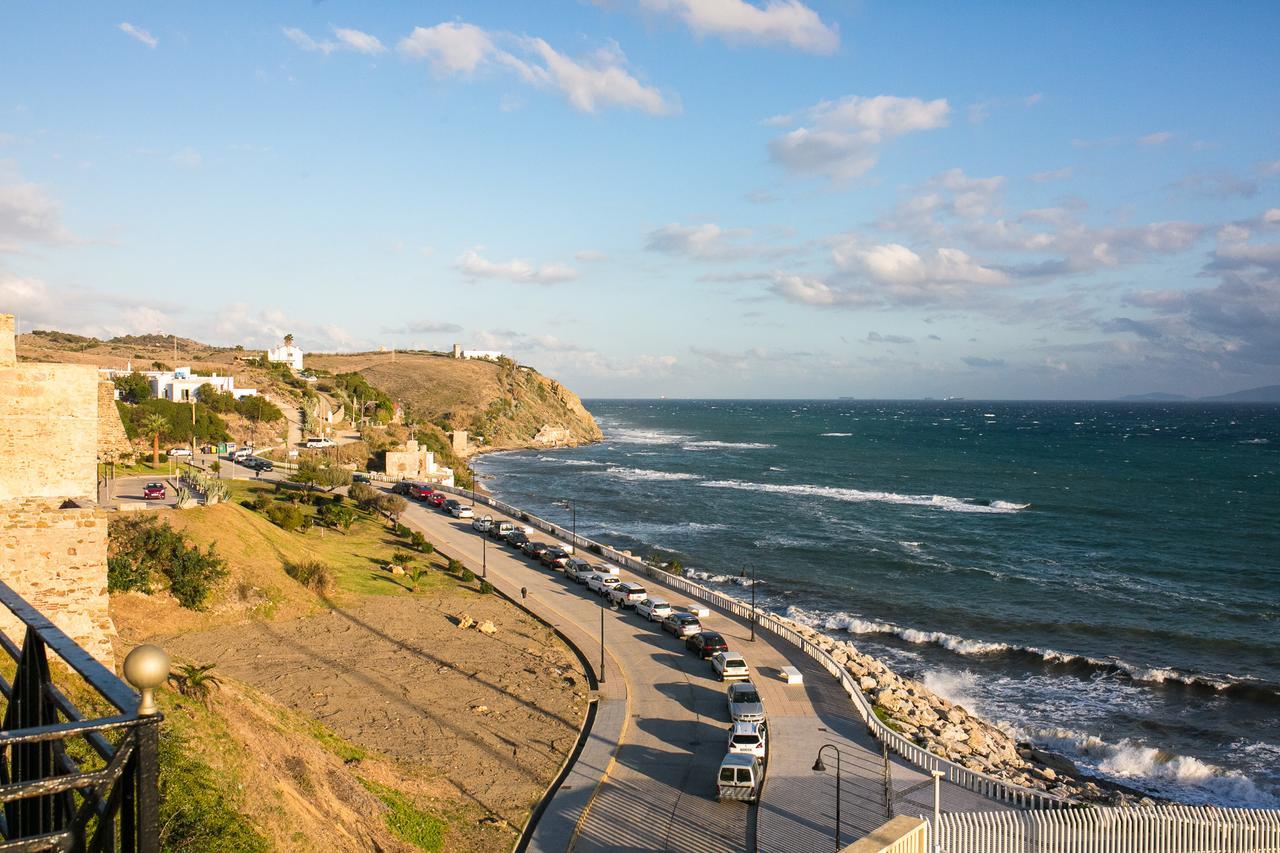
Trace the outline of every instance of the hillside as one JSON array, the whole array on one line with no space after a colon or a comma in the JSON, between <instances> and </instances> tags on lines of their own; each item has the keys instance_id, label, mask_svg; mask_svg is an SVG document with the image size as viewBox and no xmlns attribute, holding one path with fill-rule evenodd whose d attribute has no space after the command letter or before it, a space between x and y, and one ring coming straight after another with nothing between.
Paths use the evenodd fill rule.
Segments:
<instances>
[{"instance_id":1,"label":"hillside","mask_svg":"<svg viewBox=\"0 0 1280 853\"><path fill-rule=\"evenodd\" d=\"M332 378L336 374L358 372L373 386L404 406L410 421L432 424L444 430L465 429L474 441L471 451L588 443L603 438L597 424L573 392L531 368L504 359L501 363L456 359L440 353L413 352L374 352L353 354L307 354L306 366L320 377L315 390L335 404L343 401L342 395L334 392ZM125 336L105 341L62 332L38 331L17 336L18 357L28 361L56 361L120 368L130 364L139 371L189 365L199 373L233 374L238 387L255 387L283 408L301 404L304 384L252 362L262 351L236 347L219 347L165 335ZM233 438L243 439L233 428Z\"/></svg>"},{"instance_id":2,"label":"hillside","mask_svg":"<svg viewBox=\"0 0 1280 853\"><path fill-rule=\"evenodd\" d=\"M1181 395L1156 392L1138 395L1130 395L1119 398L1120 401L1137 402L1226 402L1249 403L1280 403L1280 384L1257 387L1219 395L1194 398Z\"/></svg>"},{"instance_id":3,"label":"hillside","mask_svg":"<svg viewBox=\"0 0 1280 853\"><path fill-rule=\"evenodd\" d=\"M506 360L499 363L477 360L459 360L440 354L416 352L310 356L309 363L318 369L332 373L359 372L372 385L405 405L412 420L429 421L446 430L463 429L484 448L495 449L587 443L603 438L598 426L576 395L564 386L528 367Z\"/></svg>"}]
</instances>

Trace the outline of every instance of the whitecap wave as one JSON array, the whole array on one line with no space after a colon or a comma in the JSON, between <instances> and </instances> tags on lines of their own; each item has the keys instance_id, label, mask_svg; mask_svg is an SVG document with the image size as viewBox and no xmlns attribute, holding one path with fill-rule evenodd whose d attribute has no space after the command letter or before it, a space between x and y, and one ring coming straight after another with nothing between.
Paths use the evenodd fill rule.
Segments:
<instances>
[{"instance_id":1,"label":"whitecap wave","mask_svg":"<svg viewBox=\"0 0 1280 853\"><path fill-rule=\"evenodd\" d=\"M714 440L688 442L681 447L689 451L700 451L722 449L767 449L776 448L775 444L750 442L730 442Z\"/></svg>"},{"instance_id":2,"label":"whitecap wave","mask_svg":"<svg viewBox=\"0 0 1280 853\"><path fill-rule=\"evenodd\" d=\"M618 427L611 430L606 436L606 440L626 444L670 445L688 441L694 437L688 435L665 432L666 431L626 427Z\"/></svg>"},{"instance_id":3,"label":"whitecap wave","mask_svg":"<svg viewBox=\"0 0 1280 853\"><path fill-rule=\"evenodd\" d=\"M828 432L820 434L821 437L851 437L853 433L843 432Z\"/></svg>"},{"instance_id":4,"label":"whitecap wave","mask_svg":"<svg viewBox=\"0 0 1280 853\"><path fill-rule=\"evenodd\" d=\"M1255 438L1253 439L1242 440L1240 443L1246 444L1259 445L1265 445L1270 443L1269 439L1265 438Z\"/></svg>"},{"instance_id":5,"label":"whitecap wave","mask_svg":"<svg viewBox=\"0 0 1280 853\"><path fill-rule=\"evenodd\" d=\"M702 486L825 498L850 502L876 502L926 507L945 511L1000 514L1019 512L1030 505L1001 501L978 502L942 495L908 495L879 491L801 484L790 485L754 483L736 480L715 480L703 482Z\"/></svg>"},{"instance_id":6,"label":"whitecap wave","mask_svg":"<svg viewBox=\"0 0 1280 853\"><path fill-rule=\"evenodd\" d=\"M631 481L673 481L696 480L702 479L699 475L683 472L672 472L616 466L610 466L603 472L594 472L610 475L619 479Z\"/></svg>"},{"instance_id":7,"label":"whitecap wave","mask_svg":"<svg viewBox=\"0 0 1280 853\"><path fill-rule=\"evenodd\" d=\"M589 460L584 460L565 458L556 456L542 455L538 455L536 460L547 462L552 462L569 466L600 466L605 463Z\"/></svg>"},{"instance_id":8,"label":"whitecap wave","mask_svg":"<svg viewBox=\"0 0 1280 853\"><path fill-rule=\"evenodd\" d=\"M718 584L732 584L744 587L749 587L763 582L739 575L719 574L687 568L683 571L685 577L696 581Z\"/></svg>"}]
</instances>

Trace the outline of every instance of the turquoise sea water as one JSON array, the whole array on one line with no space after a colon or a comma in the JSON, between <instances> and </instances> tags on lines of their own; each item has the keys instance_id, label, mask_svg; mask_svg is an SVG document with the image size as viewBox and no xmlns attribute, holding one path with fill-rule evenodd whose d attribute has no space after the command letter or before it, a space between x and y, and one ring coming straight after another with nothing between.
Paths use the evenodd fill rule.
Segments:
<instances>
[{"instance_id":1,"label":"turquoise sea water","mask_svg":"<svg viewBox=\"0 0 1280 853\"><path fill-rule=\"evenodd\" d=\"M839 635L1030 740L1063 751L1084 767L1151 792L1187 801L1280 807L1280 407L1178 404L789 401L587 401L608 437L602 444L569 450L494 454L477 461L487 487L500 497L568 524L572 512L556 501L575 499L579 532L622 547L679 556L691 574L747 598L753 574L760 603Z\"/></svg>"}]
</instances>

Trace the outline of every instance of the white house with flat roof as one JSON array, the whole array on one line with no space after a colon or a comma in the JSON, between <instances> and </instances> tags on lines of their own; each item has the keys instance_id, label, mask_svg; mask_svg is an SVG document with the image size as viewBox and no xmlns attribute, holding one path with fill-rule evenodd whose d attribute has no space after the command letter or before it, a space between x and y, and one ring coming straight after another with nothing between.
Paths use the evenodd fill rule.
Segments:
<instances>
[{"instance_id":1,"label":"white house with flat roof","mask_svg":"<svg viewBox=\"0 0 1280 853\"><path fill-rule=\"evenodd\" d=\"M467 359L479 359L496 361L502 357L503 353L499 351L469 350L465 350L458 344L454 344L452 353L454 358Z\"/></svg>"},{"instance_id":2,"label":"white house with flat roof","mask_svg":"<svg viewBox=\"0 0 1280 853\"><path fill-rule=\"evenodd\" d=\"M294 370L299 371L303 370L303 352L299 347L295 347L290 340L280 346L266 351L265 356L269 362L285 363Z\"/></svg>"},{"instance_id":3,"label":"white house with flat roof","mask_svg":"<svg viewBox=\"0 0 1280 853\"><path fill-rule=\"evenodd\" d=\"M256 389L237 387L233 376L223 376L216 373L206 376L194 374L190 367L179 367L172 371L138 371L150 383L152 397L178 402L186 402L196 397L196 393L202 385L209 384L218 391L232 394L237 400L247 396L257 395ZM101 369L100 373L108 380L135 372L130 367L123 370L115 369Z\"/></svg>"}]
</instances>

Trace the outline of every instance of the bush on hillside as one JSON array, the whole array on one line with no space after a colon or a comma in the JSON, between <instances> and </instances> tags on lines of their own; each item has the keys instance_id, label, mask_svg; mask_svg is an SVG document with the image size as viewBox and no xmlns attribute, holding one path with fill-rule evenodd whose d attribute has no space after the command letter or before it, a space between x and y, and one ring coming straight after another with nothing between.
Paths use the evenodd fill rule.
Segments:
<instances>
[{"instance_id":1,"label":"bush on hillside","mask_svg":"<svg viewBox=\"0 0 1280 853\"><path fill-rule=\"evenodd\" d=\"M330 567L318 560L311 559L285 565L285 570L287 574L299 583L319 593L325 593L332 587L333 577Z\"/></svg>"},{"instance_id":2,"label":"bush on hillside","mask_svg":"<svg viewBox=\"0 0 1280 853\"><path fill-rule=\"evenodd\" d=\"M330 502L322 505L317 514L317 521L326 526L345 531L349 530L356 518L355 510L350 507Z\"/></svg>"},{"instance_id":3,"label":"bush on hillside","mask_svg":"<svg viewBox=\"0 0 1280 853\"><path fill-rule=\"evenodd\" d=\"M464 567L460 573L460 579L464 582L469 583L475 580L476 576L472 570L465 568Z\"/></svg>"},{"instance_id":4,"label":"bush on hillside","mask_svg":"<svg viewBox=\"0 0 1280 853\"><path fill-rule=\"evenodd\" d=\"M197 443L216 443L228 440L229 436L226 423L200 401L195 404L196 423L192 425L192 406L188 403L176 403L166 399L145 399L135 405L117 403L127 435L130 439L150 438L143 425L149 415L158 414L167 421L168 426L164 434L164 441L180 445L191 442L193 434Z\"/></svg>"},{"instance_id":5,"label":"bush on hillside","mask_svg":"<svg viewBox=\"0 0 1280 853\"><path fill-rule=\"evenodd\" d=\"M304 512L298 507L291 504L279 504L269 507L266 514L269 520L286 531L293 531L301 528L304 518Z\"/></svg>"},{"instance_id":6,"label":"bush on hillside","mask_svg":"<svg viewBox=\"0 0 1280 853\"><path fill-rule=\"evenodd\" d=\"M113 379L113 383L123 401L135 404L151 398L151 389L150 384L146 377L135 371L127 375L117 376Z\"/></svg>"},{"instance_id":7,"label":"bush on hillside","mask_svg":"<svg viewBox=\"0 0 1280 853\"><path fill-rule=\"evenodd\" d=\"M369 508L375 505L379 497L383 493L367 483L358 483L352 484L348 492L350 498L362 507Z\"/></svg>"},{"instance_id":8,"label":"bush on hillside","mask_svg":"<svg viewBox=\"0 0 1280 853\"><path fill-rule=\"evenodd\" d=\"M152 516L113 517L109 523L108 585L111 590L131 589L149 592L156 575L166 578L169 589L182 607L199 610L206 602L218 580L227 575L226 562L217 555L213 545L204 550L188 543L185 535L173 529L168 522L159 522Z\"/></svg>"}]
</instances>

